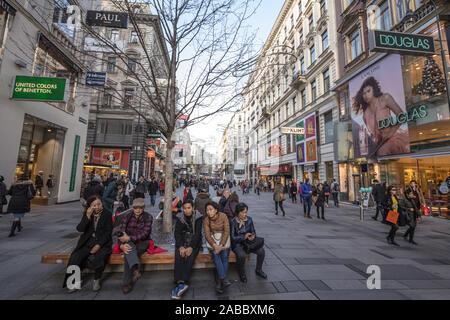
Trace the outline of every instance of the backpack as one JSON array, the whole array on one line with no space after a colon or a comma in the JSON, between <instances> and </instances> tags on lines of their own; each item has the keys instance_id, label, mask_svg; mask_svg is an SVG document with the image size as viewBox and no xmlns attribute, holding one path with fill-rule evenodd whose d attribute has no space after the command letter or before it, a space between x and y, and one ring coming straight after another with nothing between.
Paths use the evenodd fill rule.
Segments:
<instances>
[{"instance_id":1,"label":"backpack","mask_svg":"<svg viewBox=\"0 0 450 320\"><path fill-rule=\"evenodd\" d=\"M335 192L340 192L340 187L338 183L335 183L333 190Z\"/></svg>"}]
</instances>

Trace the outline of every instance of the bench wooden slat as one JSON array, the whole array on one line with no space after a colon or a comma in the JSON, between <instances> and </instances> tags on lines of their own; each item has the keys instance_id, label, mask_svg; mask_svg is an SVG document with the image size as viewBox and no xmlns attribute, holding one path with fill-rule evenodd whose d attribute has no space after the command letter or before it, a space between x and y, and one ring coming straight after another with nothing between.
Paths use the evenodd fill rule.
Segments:
<instances>
[{"instance_id":1,"label":"bench wooden slat","mask_svg":"<svg viewBox=\"0 0 450 320\"><path fill-rule=\"evenodd\" d=\"M141 264L174 264L175 260L174 254L166 253L151 255L145 253L141 256L140 260ZM41 258L41 264L67 264L69 260L70 254L64 253L50 253L44 254ZM214 261L211 254L207 253L199 253L194 263L213 263ZM109 264L114 265L120 265L124 263L124 259L122 255L118 254L112 254L109 260ZM236 263L236 258L235 254L231 251L229 258L229 263ZM249 255L247 255L247 260L249 260Z\"/></svg>"}]
</instances>

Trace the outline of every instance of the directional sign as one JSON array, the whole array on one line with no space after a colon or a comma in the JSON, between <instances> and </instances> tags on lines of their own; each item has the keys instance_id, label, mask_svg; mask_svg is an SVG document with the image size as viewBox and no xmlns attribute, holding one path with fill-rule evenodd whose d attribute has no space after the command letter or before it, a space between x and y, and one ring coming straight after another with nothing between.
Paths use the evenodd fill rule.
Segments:
<instances>
[{"instance_id":1,"label":"directional sign","mask_svg":"<svg viewBox=\"0 0 450 320\"><path fill-rule=\"evenodd\" d=\"M304 128L296 127L292 128L286 127L282 127L281 130L283 134L294 134L298 135L299 134L303 134L305 133L305 129Z\"/></svg>"},{"instance_id":2,"label":"directional sign","mask_svg":"<svg viewBox=\"0 0 450 320\"><path fill-rule=\"evenodd\" d=\"M86 86L97 87L104 87L105 85L106 77L106 73L104 72L87 72L86 77Z\"/></svg>"}]
</instances>

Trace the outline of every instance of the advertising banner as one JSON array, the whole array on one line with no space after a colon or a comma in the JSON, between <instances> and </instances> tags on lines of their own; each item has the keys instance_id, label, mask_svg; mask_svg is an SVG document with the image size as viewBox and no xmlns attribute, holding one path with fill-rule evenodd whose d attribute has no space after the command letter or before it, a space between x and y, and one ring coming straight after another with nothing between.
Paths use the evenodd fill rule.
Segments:
<instances>
[{"instance_id":1,"label":"advertising banner","mask_svg":"<svg viewBox=\"0 0 450 320\"><path fill-rule=\"evenodd\" d=\"M389 55L376 64L367 69L350 81L350 96L352 100L352 131L354 147L354 158L368 158L410 153L410 147L408 125L402 118L401 115L406 113L406 108L400 55Z\"/></svg>"},{"instance_id":2,"label":"advertising banner","mask_svg":"<svg viewBox=\"0 0 450 320\"><path fill-rule=\"evenodd\" d=\"M318 162L317 151L317 147L316 124L316 117L315 113L314 113L307 116L297 123L296 127L304 129L304 134L296 136L297 144L296 143L297 160L297 164L310 164Z\"/></svg>"},{"instance_id":3,"label":"advertising banner","mask_svg":"<svg viewBox=\"0 0 450 320\"><path fill-rule=\"evenodd\" d=\"M18 75L14 77L13 82L11 98L18 100L52 101L61 102L65 102L66 98L67 78L61 78L36 77L26 76L20 76Z\"/></svg>"},{"instance_id":4,"label":"advertising banner","mask_svg":"<svg viewBox=\"0 0 450 320\"><path fill-rule=\"evenodd\" d=\"M120 150L103 149L102 152L102 164L110 165L115 169L119 169L121 160L122 151Z\"/></svg>"}]
</instances>

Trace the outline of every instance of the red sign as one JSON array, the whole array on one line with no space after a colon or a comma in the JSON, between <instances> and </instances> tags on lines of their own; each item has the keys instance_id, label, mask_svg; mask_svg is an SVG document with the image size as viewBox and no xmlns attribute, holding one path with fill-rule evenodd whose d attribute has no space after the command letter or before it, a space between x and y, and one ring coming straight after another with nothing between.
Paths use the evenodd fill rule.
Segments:
<instances>
[{"instance_id":1,"label":"red sign","mask_svg":"<svg viewBox=\"0 0 450 320\"><path fill-rule=\"evenodd\" d=\"M280 157L282 152L282 147L277 145L274 145L269 147L269 157Z\"/></svg>"},{"instance_id":2,"label":"red sign","mask_svg":"<svg viewBox=\"0 0 450 320\"><path fill-rule=\"evenodd\" d=\"M157 139L147 139L147 145L151 145L153 144L157 146L160 146L161 142L161 140Z\"/></svg>"},{"instance_id":3,"label":"red sign","mask_svg":"<svg viewBox=\"0 0 450 320\"><path fill-rule=\"evenodd\" d=\"M172 148L175 150L188 150L189 148L189 146L188 145L174 144L176 145Z\"/></svg>"},{"instance_id":4,"label":"red sign","mask_svg":"<svg viewBox=\"0 0 450 320\"><path fill-rule=\"evenodd\" d=\"M189 115L179 115L178 117L177 115L177 120L185 120L185 121L189 120Z\"/></svg>"},{"instance_id":5,"label":"red sign","mask_svg":"<svg viewBox=\"0 0 450 320\"><path fill-rule=\"evenodd\" d=\"M153 150L148 150L147 157L150 158L155 158L155 151Z\"/></svg>"},{"instance_id":6,"label":"red sign","mask_svg":"<svg viewBox=\"0 0 450 320\"><path fill-rule=\"evenodd\" d=\"M121 158L122 152L121 150L117 150L103 149L102 152L102 163L107 165L111 165L113 167L112 168L116 169L120 168Z\"/></svg>"}]
</instances>

